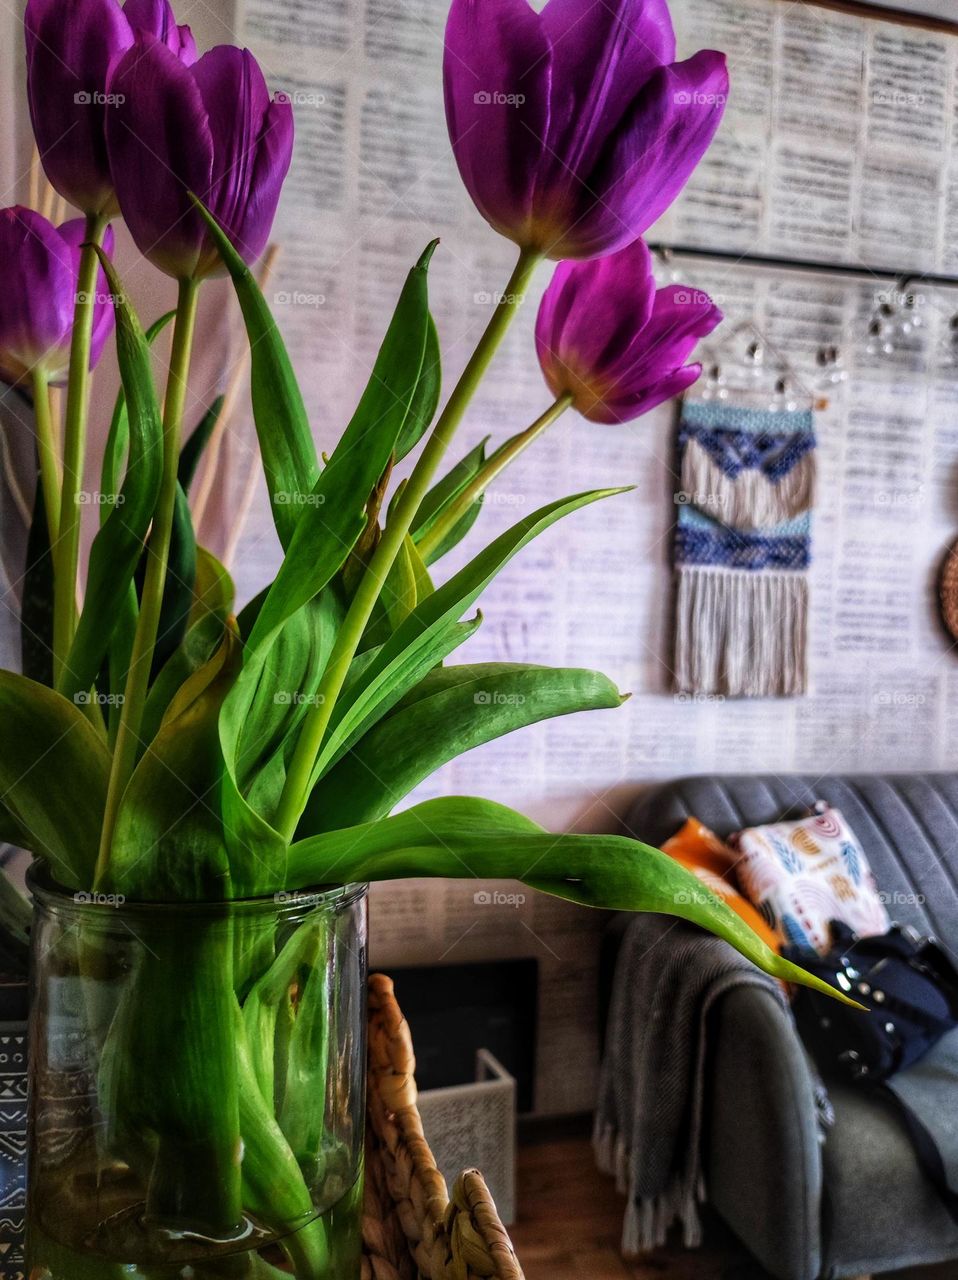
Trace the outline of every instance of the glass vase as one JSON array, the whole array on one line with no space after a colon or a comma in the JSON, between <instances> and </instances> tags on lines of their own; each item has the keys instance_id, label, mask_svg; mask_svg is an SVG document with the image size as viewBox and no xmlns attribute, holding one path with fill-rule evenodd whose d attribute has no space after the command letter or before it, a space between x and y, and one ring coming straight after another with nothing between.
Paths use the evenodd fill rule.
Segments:
<instances>
[{"instance_id":1,"label":"glass vase","mask_svg":"<svg viewBox=\"0 0 958 1280\"><path fill-rule=\"evenodd\" d=\"M365 1105L366 887L358 886L226 903L136 904L113 896L63 893L41 865L31 874L34 902L27 1255L30 1280L199 1280L215 1277L353 1280L360 1274L362 1168Z\"/></svg>"}]
</instances>

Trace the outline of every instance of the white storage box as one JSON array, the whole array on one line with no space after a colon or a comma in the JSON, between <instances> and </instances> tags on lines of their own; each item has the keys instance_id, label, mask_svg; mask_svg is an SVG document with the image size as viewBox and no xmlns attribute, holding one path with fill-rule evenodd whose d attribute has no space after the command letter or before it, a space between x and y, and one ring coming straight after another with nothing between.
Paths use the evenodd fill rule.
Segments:
<instances>
[{"instance_id":1,"label":"white storage box","mask_svg":"<svg viewBox=\"0 0 958 1280\"><path fill-rule=\"evenodd\" d=\"M504 1224L509 1226L515 1218L516 1081L492 1054L483 1048L477 1052L476 1082L422 1091L417 1098L425 1136L449 1188L463 1170L475 1167L482 1171Z\"/></svg>"}]
</instances>

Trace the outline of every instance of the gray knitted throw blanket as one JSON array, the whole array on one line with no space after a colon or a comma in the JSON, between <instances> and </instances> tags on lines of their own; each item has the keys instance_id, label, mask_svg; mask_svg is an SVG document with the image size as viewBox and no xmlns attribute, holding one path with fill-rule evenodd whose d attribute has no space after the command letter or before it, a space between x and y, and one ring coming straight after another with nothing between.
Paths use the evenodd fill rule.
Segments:
<instances>
[{"instance_id":1,"label":"gray knitted throw blanket","mask_svg":"<svg viewBox=\"0 0 958 1280\"><path fill-rule=\"evenodd\" d=\"M593 1142L599 1167L613 1176L628 1200L622 1240L622 1252L631 1256L661 1245L673 1223L682 1222L685 1247L696 1247L702 1241L698 1205L704 1198L701 1152L707 1019L716 1001L729 990L742 985L762 986L784 1005L780 984L757 970L727 944L687 924L664 916L637 915L626 930L615 974Z\"/></svg>"}]
</instances>

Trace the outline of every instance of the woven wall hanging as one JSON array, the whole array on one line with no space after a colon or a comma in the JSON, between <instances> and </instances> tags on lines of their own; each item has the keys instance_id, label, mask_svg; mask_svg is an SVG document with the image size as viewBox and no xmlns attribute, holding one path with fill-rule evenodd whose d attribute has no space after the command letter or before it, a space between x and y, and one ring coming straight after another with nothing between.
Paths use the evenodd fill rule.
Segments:
<instances>
[{"instance_id":1,"label":"woven wall hanging","mask_svg":"<svg viewBox=\"0 0 958 1280\"><path fill-rule=\"evenodd\" d=\"M674 665L676 689L683 692L737 696L794 696L807 691L808 566L816 465L812 410L770 410L738 407L721 401L685 401L679 430L680 490L674 557L677 574Z\"/></svg>"}]
</instances>

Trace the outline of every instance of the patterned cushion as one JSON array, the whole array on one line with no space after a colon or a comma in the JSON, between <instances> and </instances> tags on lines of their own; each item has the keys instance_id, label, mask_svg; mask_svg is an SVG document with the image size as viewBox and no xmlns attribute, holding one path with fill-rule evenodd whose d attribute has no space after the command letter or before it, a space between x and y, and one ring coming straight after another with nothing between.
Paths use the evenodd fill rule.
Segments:
<instances>
[{"instance_id":1,"label":"patterned cushion","mask_svg":"<svg viewBox=\"0 0 958 1280\"><path fill-rule=\"evenodd\" d=\"M830 921L841 920L861 936L884 933L891 926L864 852L838 809L826 808L800 820L747 828L730 837L730 843L739 850L738 877L744 893L759 909L767 922L791 943L824 954L830 947Z\"/></svg>"},{"instance_id":2,"label":"patterned cushion","mask_svg":"<svg viewBox=\"0 0 958 1280\"><path fill-rule=\"evenodd\" d=\"M735 865L739 856L714 833L695 818L691 816L677 833L663 843L662 849L698 877L709 890L722 899L774 950L780 950L783 939L766 922L748 899L742 895L735 883Z\"/></svg>"}]
</instances>

